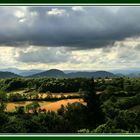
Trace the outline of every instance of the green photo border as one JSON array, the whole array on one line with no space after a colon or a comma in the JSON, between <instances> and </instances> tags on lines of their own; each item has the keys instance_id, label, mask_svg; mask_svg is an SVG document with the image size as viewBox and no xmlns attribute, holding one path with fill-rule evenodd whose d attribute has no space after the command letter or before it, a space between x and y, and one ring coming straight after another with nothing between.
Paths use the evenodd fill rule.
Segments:
<instances>
[{"instance_id":1,"label":"green photo border","mask_svg":"<svg viewBox=\"0 0 140 140\"><path fill-rule=\"evenodd\" d=\"M127 134L123 135L111 134L93 134L95 135L89 134L43 134L45 135L39 134L26 134L28 135L20 134L0 134L0 140L20 140L18 139L25 140L39 140L37 139L48 140L74 140L72 139L81 140L97 140L95 139L102 140L113 140L111 139L118 140L130 140L134 139L136 140L140 140L140 134ZM101 0L29 0L0 0L0 6L18 6L22 5L23 6L33 6L56 5L60 5L58 6L64 5L62 6L71 5L89 5L87 6L95 5L99 6L103 5L110 6L121 6L119 5L128 6L132 6L130 5L136 6L140 6L140 0Z\"/></svg>"},{"instance_id":2,"label":"green photo border","mask_svg":"<svg viewBox=\"0 0 140 140\"><path fill-rule=\"evenodd\" d=\"M113 4L120 3L139 3L140 1L140 0L0 0L0 3L54 3L52 4L56 3L54 4L59 3L67 3L65 4L72 3L95 3L93 4L98 3L115 3Z\"/></svg>"}]
</instances>

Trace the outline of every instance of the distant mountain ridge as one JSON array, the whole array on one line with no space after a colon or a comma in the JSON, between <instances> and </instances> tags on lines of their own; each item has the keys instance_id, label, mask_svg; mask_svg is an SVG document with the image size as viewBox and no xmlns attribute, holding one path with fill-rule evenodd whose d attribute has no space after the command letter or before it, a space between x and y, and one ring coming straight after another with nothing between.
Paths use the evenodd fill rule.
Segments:
<instances>
[{"instance_id":1,"label":"distant mountain ridge","mask_svg":"<svg viewBox=\"0 0 140 140\"><path fill-rule=\"evenodd\" d=\"M50 69L50 70L42 72L29 76L30 77L38 78L41 77L54 77L55 78L66 77L66 75L63 71L56 69Z\"/></svg>"},{"instance_id":2,"label":"distant mountain ridge","mask_svg":"<svg viewBox=\"0 0 140 140\"><path fill-rule=\"evenodd\" d=\"M115 77L117 76L113 74L113 73L105 71L101 71L89 72L83 72L85 71L81 72L75 72L67 73L67 74L60 70L56 69L53 69L39 73L29 76L30 77L36 78L41 77L47 77L58 78L62 78L60 77L65 78L69 78L88 77L86 78L92 77L96 77L94 78L101 77L103 78L108 77Z\"/></svg>"},{"instance_id":3,"label":"distant mountain ridge","mask_svg":"<svg viewBox=\"0 0 140 140\"><path fill-rule=\"evenodd\" d=\"M83 77L88 78L92 77L97 78L101 77L102 78L109 77L113 78L111 77L121 77L125 76L130 77L138 77L140 76L137 69L137 72L126 74L122 73L118 73L105 71L90 71L92 70L88 71L84 71L70 70L64 70L64 71L57 69L43 70L36 69L26 70L22 70L14 68L8 68L6 69L1 69L0 72L0 78L5 78L22 77L39 78L47 77L50 78L74 78Z\"/></svg>"},{"instance_id":4,"label":"distant mountain ridge","mask_svg":"<svg viewBox=\"0 0 140 140\"><path fill-rule=\"evenodd\" d=\"M0 71L5 72L11 72L17 74L21 76L27 76L35 74L41 72L43 72L45 70L35 69L23 70L15 68L6 68L4 69L0 69Z\"/></svg>"},{"instance_id":5,"label":"distant mountain ridge","mask_svg":"<svg viewBox=\"0 0 140 140\"><path fill-rule=\"evenodd\" d=\"M21 76L11 72L4 72L0 71L0 78L12 78L21 77Z\"/></svg>"},{"instance_id":6,"label":"distant mountain ridge","mask_svg":"<svg viewBox=\"0 0 140 140\"><path fill-rule=\"evenodd\" d=\"M27 77L25 76L28 76L42 72L44 71L42 70L24 70L24 71L19 73L19 75Z\"/></svg>"},{"instance_id":7,"label":"distant mountain ridge","mask_svg":"<svg viewBox=\"0 0 140 140\"><path fill-rule=\"evenodd\" d=\"M73 77L71 78L78 77L85 77L90 78L88 77L93 77L97 78L98 77L103 77L101 78L106 77L115 77L115 75L113 73L105 71L97 71L93 72L75 72L67 74L68 77Z\"/></svg>"}]
</instances>

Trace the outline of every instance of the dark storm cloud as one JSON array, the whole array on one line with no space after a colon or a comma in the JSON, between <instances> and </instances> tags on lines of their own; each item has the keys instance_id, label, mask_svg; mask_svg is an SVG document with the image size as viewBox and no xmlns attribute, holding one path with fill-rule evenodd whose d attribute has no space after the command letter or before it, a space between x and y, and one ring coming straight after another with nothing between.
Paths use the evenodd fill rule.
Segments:
<instances>
[{"instance_id":1,"label":"dark storm cloud","mask_svg":"<svg viewBox=\"0 0 140 140\"><path fill-rule=\"evenodd\" d=\"M140 35L140 17L139 15L140 11L140 7L118 7L120 8L112 7L83 7L83 10L72 10L72 7L27 7L27 9L21 12L25 13L23 17L20 13L18 18L13 14L20 10L20 6L19 8L7 7L9 8L1 7L0 10L1 13L0 18L0 45L13 46L25 46L26 44L30 45L39 46L44 46L57 47L61 46L70 47L74 49L85 49L94 48L105 47L109 45L111 46L115 41L119 41L129 37L136 37Z\"/></svg>"}]
</instances>

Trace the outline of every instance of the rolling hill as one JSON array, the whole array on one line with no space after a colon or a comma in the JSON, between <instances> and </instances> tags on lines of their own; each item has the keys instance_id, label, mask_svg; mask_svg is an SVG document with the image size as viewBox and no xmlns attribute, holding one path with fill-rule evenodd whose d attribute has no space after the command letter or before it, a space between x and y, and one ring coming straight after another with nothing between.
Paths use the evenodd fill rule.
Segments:
<instances>
[{"instance_id":1,"label":"rolling hill","mask_svg":"<svg viewBox=\"0 0 140 140\"><path fill-rule=\"evenodd\" d=\"M113 77L117 76L113 74L113 73L105 71L96 71L94 72L79 72L71 73L67 74L67 76L72 78L79 77L88 77L86 78L95 77L95 78L102 77L102 78L109 77Z\"/></svg>"},{"instance_id":2,"label":"rolling hill","mask_svg":"<svg viewBox=\"0 0 140 140\"><path fill-rule=\"evenodd\" d=\"M38 77L46 77L61 78L69 78L88 77L86 78L95 77L95 78L100 77L104 78L107 77L115 77L117 76L113 74L113 73L105 71L101 71L89 72L75 72L67 73L67 74L60 70L56 69L53 69L39 73L29 76L30 77L36 78L36 77L40 78Z\"/></svg>"},{"instance_id":3,"label":"rolling hill","mask_svg":"<svg viewBox=\"0 0 140 140\"><path fill-rule=\"evenodd\" d=\"M67 76L63 71L56 69L50 69L50 70L42 72L29 76L30 77L36 78L43 77L56 78L67 77Z\"/></svg>"},{"instance_id":4,"label":"rolling hill","mask_svg":"<svg viewBox=\"0 0 140 140\"><path fill-rule=\"evenodd\" d=\"M1 80L3 78L12 78L21 77L21 76L11 72L4 72L0 71L0 76Z\"/></svg>"}]
</instances>

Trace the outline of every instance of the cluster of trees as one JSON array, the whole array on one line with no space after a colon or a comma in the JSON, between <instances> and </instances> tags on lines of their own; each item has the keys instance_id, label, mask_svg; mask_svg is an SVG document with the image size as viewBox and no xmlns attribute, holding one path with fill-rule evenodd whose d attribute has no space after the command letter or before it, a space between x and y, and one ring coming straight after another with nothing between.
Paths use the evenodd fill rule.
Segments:
<instances>
[{"instance_id":1,"label":"cluster of trees","mask_svg":"<svg viewBox=\"0 0 140 140\"><path fill-rule=\"evenodd\" d=\"M85 82L91 78L10 78L8 79L1 79L0 82L0 90L6 91L10 91L20 89L24 89L26 88L30 90L35 89L36 91L43 92L47 92L47 91L60 93L61 92L76 92L81 88L81 84L84 82ZM133 78L123 77L125 78L119 77L121 78L104 79L99 78L94 80L95 84L94 84L96 92L97 91L103 91L107 89L107 88L111 88L115 91L112 92L115 92L126 91L122 93L127 95L126 96L134 95L140 91L140 80L137 78Z\"/></svg>"},{"instance_id":2,"label":"cluster of trees","mask_svg":"<svg viewBox=\"0 0 140 140\"><path fill-rule=\"evenodd\" d=\"M88 124L89 121L88 118L84 112L86 112L86 106L83 105L77 102L78 103L69 104L65 107L63 106L57 111L59 112L48 111L47 113L45 110L37 109L39 106L38 104L34 102L34 103L27 105L26 108L29 111L26 114L23 108L24 107L18 107L15 112L9 113L4 112L0 112L0 132L3 133L59 133L59 132L63 133L67 132L68 133L73 132L73 133L80 129L81 128L86 127L91 124Z\"/></svg>"},{"instance_id":3,"label":"cluster of trees","mask_svg":"<svg viewBox=\"0 0 140 140\"><path fill-rule=\"evenodd\" d=\"M97 79L96 82L96 90L104 91L105 89L109 87L113 87L113 89L114 91L112 92L125 91L124 94L125 92L129 93L127 95L129 96L133 94L139 93L140 89L140 80L139 78L135 78L123 77L124 78L120 77L119 78L105 79Z\"/></svg>"},{"instance_id":4,"label":"cluster of trees","mask_svg":"<svg viewBox=\"0 0 140 140\"><path fill-rule=\"evenodd\" d=\"M86 105L77 102L72 104L68 104L66 107L62 105L60 109L56 112L50 111L47 112L44 110L39 109L39 104L35 101L30 104L26 106L26 113L23 107L18 107L15 112L5 112L5 94L0 92L0 132L3 133L59 133L59 132L63 133L67 132L68 133L114 133L140 133L140 113L139 109L137 110L131 110L130 108L140 104L140 93L139 89L140 85L140 79L136 78L124 78L102 79L96 79L91 78L89 79L85 78L81 78L77 79L78 78L70 79L43 79L22 79L26 84L26 88L32 89L33 88L38 90L42 84L47 85L53 81L55 81L54 87L55 91L59 89L61 91L61 87L71 85L73 91L78 91L82 93L82 97L86 104ZM5 80L0 82L3 88L5 83L6 84L5 88L9 84L11 80ZM97 95L97 91L101 91L101 93ZM16 79L19 80L23 81L21 79ZM27 84L25 81L28 80ZM67 91L67 89L62 89ZM43 83L40 82L43 81Z\"/></svg>"},{"instance_id":5,"label":"cluster of trees","mask_svg":"<svg viewBox=\"0 0 140 140\"><path fill-rule=\"evenodd\" d=\"M84 105L78 102L71 104L69 104L65 107L62 105L60 109L56 112L49 111L47 112L44 110L39 109L39 105L36 101L26 106L26 113L23 107L17 107L15 112L7 112L3 111L0 115L5 117L6 121L0 120L2 121L2 125L0 127L0 132L3 133L7 132L8 133L15 133L13 132L20 133L39 133L64 132L77 132L79 129L87 127L88 128L94 128L101 122L100 118L96 117L93 116L101 111L95 111L97 112L92 111L93 107L93 106L97 108L99 107L96 101L96 94L94 87L94 80L89 80L89 79L82 83L83 89L81 89L85 96L83 98L87 104L87 106ZM95 97L94 101L95 101L93 104L90 104L90 100L91 101L90 97ZM86 91L86 87L88 88ZM93 96L92 94L93 91Z\"/></svg>"},{"instance_id":6,"label":"cluster of trees","mask_svg":"<svg viewBox=\"0 0 140 140\"><path fill-rule=\"evenodd\" d=\"M4 93L6 92L0 93L0 99L2 95L5 102L12 102L27 101L56 101L66 99L75 99L82 98L82 94L74 94L74 93L71 95L67 95L69 96L64 95L64 93L56 93L56 95L52 94L51 92L47 92L42 94L34 91L33 92L25 93L22 94L18 93L6 93L8 94ZM47 94L46 95L44 98L43 95L43 94Z\"/></svg>"},{"instance_id":7,"label":"cluster of trees","mask_svg":"<svg viewBox=\"0 0 140 140\"><path fill-rule=\"evenodd\" d=\"M102 90L102 94L100 94L100 97L98 103L100 102L100 108L104 118L103 124L101 124L94 129L88 129L86 128L78 130L79 133L139 133L140 131L140 113L139 108L136 110L131 110L129 109L135 106L140 105L140 89L139 91L140 83L140 79L136 78L117 78L113 79L105 81L104 79L99 79L101 80L95 83L99 85L95 87L101 90ZM102 82L102 86L101 84ZM104 90L103 88L104 86Z\"/></svg>"},{"instance_id":8,"label":"cluster of trees","mask_svg":"<svg viewBox=\"0 0 140 140\"><path fill-rule=\"evenodd\" d=\"M1 79L0 82L0 90L6 91L10 91L14 90L27 88L30 89L34 89L40 92L47 92L47 91L60 93L61 92L77 92L79 89L82 81L86 81L85 80L84 78L10 78L8 79Z\"/></svg>"}]
</instances>

